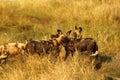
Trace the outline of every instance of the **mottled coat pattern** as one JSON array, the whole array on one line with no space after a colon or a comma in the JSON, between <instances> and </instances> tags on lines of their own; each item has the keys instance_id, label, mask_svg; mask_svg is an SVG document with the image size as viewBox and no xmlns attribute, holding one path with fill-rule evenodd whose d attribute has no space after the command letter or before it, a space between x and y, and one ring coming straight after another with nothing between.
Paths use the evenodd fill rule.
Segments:
<instances>
[{"instance_id":1,"label":"mottled coat pattern","mask_svg":"<svg viewBox=\"0 0 120 80\"><path fill-rule=\"evenodd\" d=\"M60 52L61 46L58 39L52 39L54 40L43 41L45 40L37 41L31 40L31 41L27 43L29 44L27 44L25 49L27 53L35 54L36 53L40 55L49 54L51 53L54 54L55 58L56 57L58 56Z\"/></svg>"},{"instance_id":2,"label":"mottled coat pattern","mask_svg":"<svg viewBox=\"0 0 120 80\"><path fill-rule=\"evenodd\" d=\"M78 52L82 52L86 51L89 53L87 54L91 56L95 56L99 53L97 53L98 49L98 45L97 45L95 40L92 38L80 38L82 37L78 38L68 38L69 34L70 36L71 31L69 31L66 36L65 35L62 39L62 42L61 42L65 49L66 53L65 60L71 52L72 56L73 56L76 49Z\"/></svg>"}]
</instances>

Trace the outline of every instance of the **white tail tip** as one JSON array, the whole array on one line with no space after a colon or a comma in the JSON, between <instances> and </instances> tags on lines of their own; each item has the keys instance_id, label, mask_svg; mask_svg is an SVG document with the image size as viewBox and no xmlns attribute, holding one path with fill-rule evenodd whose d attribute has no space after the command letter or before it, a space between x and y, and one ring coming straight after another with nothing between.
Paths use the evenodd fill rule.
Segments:
<instances>
[{"instance_id":1,"label":"white tail tip","mask_svg":"<svg viewBox=\"0 0 120 80\"><path fill-rule=\"evenodd\" d=\"M94 52L96 53L89 55L92 56L97 56L98 55L98 51Z\"/></svg>"}]
</instances>

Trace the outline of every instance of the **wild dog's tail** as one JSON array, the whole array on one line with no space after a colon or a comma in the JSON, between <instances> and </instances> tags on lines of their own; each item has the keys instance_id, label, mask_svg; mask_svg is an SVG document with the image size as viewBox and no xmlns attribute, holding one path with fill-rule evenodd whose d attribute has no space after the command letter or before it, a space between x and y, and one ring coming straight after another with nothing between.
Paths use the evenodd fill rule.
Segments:
<instances>
[{"instance_id":1,"label":"wild dog's tail","mask_svg":"<svg viewBox=\"0 0 120 80\"><path fill-rule=\"evenodd\" d=\"M98 54L98 46L96 42L94 42L94 47L93 51L94 53L90 55L93 56L97 56Z\"/></svg>"}]
</instances>

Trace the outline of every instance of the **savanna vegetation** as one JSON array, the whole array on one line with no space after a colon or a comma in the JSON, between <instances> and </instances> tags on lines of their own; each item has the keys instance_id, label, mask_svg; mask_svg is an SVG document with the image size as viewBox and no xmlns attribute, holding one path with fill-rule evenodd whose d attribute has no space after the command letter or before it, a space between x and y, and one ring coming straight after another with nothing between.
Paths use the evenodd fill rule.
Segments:
<instances>
[{"instance_id":1,"label":"savanna vegetation","mask_svg":"<svg viewBox=\"0 0 120 80\"><path fill-rule=\"evenodd\" d=\"M74 57L69 56L69 58L65 61L58 59L55 63L50 60L52 60L50 56L47 56L42 58L37 55L21 56L16 56L16 60L9 61L4 64L0 64L0 80L110 80L109 76L115 78L120 78L120 0L0 0L0 44L2 44L10 42L25 42L23 41L28 40L31 38L34 40L49 40L51 34L55 34L57 29L61 29L64 33L65 32L69 30L73 30L75 25L80 26L84 29L83 30L82 34L84 38L89 37L91 37L95 39L98 45L99 49L99 54L104 61L104 62L101 63L102 67L98 70L95 70L93 65L90 62L89 64L89 60L86 56L80 55L77 51ZM63 57L65 53L64 49L62 49L62 50L60 54L61 59ZM106 59L110 59L106 61L105 62Z\"/></svg>"}]
</instances>

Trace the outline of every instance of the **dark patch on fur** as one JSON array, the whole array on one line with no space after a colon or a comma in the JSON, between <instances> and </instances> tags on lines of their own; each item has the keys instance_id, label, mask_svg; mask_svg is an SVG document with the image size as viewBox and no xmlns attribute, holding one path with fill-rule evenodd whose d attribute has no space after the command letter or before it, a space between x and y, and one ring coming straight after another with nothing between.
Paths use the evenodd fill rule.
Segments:
<instances>
[{"instance_id":1,"label":"dark patch on fur","mask_svg":"<svg viewBox=\"0 0 120 80\"><path fill-rule=\"evenodd\" d=\"M59 44L55 46L52 40L47 41L41 40L43 41L35 41L31 40L33 41L28 42L25 49L27 52L28 53L35 54L36 53L40 55L48 54L51 53L55 53L54 57L55 55L57 57L59 55L60 51L60 44Z\"/></svg>"},{"instance_id":2,"label":"dark patch on fur","mask_svg":"<svg viewBox=\"0 0 120 80\"><path fill-rule=\"evenodd\" d=\"M77 39L71 39L67 37L65 37L62 39L62 43L65 48L66 52L65 60L71 52L72 55L74 55L75 50L79 51L77 52L81 52L88 51L90 53L96 53L94 52L98 51L98 44L97 46L96 41L91 38L87 38Z\"/></svg>"}]
</instances>

